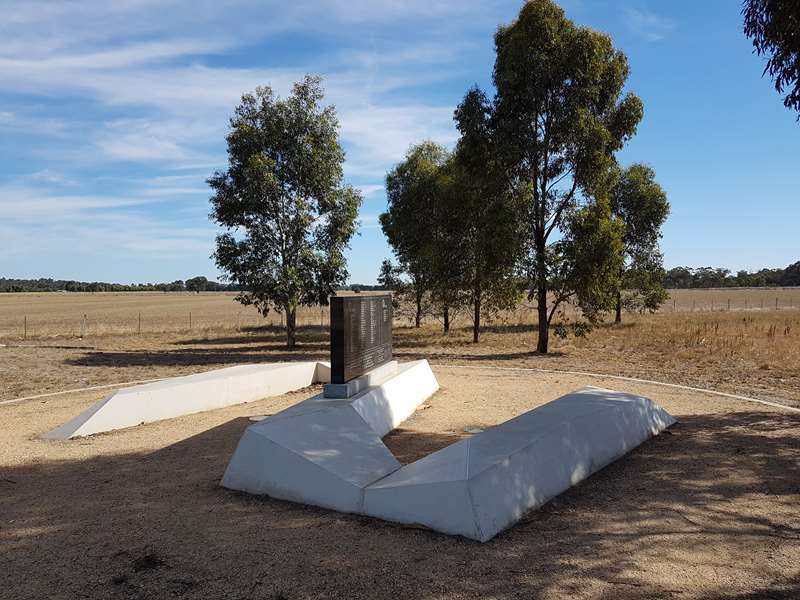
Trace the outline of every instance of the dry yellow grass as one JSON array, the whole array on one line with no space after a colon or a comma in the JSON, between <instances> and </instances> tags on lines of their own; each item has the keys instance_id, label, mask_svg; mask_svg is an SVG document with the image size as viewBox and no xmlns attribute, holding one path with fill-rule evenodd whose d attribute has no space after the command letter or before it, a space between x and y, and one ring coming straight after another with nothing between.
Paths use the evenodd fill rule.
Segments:
<instances>
[{"instance_id":1,"label":"dry yellow grass","mask_svg":"<svg viewBox=\"0 0 800 600\"><path fill-rule=\"evenodd\" d=\"M119 293L36 293L0 294L0 339L29 339L63 337L92 336L125 334L214 330L232 330L241 328L283 324L282 317L272 313L265 319L252 307L244 306L234 300L236 293L146 292L123 292ZM302 307L298 316L300 325L327 323L328 317L327 310L322 311L317 307ZM27 336L25 330L27 319Z\"/></svg>"},{"instance_id":2,"label":"dry yellow grass","mask_svg":"<svg viewBox=\"0 0 800 600\"><path fill-rule=\"evenodd\" d=\"M324 359L328 357L327 311L323 312L325 326L319 327L319 308L302 309L298 350L287 353L279 318L272 314L273 328L251 308L242 307L226 294L90 294L0 295L0 328L24 308L30 316L34 338L23 342L20 330L0 332L0 342L9 346L0 350L0 400L84 386L183 374L233 364L277 360ZM395 352L400 359L427 358L435 362L454 362L532 368L568 369L629 376L690 385L800 404L800 310L662 312L654 315L626 315L622 326L604 325L585 338L551 339L551 354L544 357L533 352L536 344L533 310L522 307L517 312L489 318L480 345L471 343L470 321L463 314L457 317L450 335L444 336L436 319L429 319L420 330L409 327L403 318L395 319ZM89 315L86 337L75 340L83 313ZM125 316L142 312L143 334L135 335L136 322ZM192 311L192 330L188 329L188 311Z\"/></svg>"},{"instance_id":3,"label":"dry yellow grass","mask_svg":"<svg viewBox=\"0 0 800 600\"><path fill-rule=\"evenodd\" d=\"M236 293L144 292L122 292L118 293L38 293L0 294L0 340L84 337L145 333L227 331L283 324L282 315L271 313L264 319L253 307L243 306L234 300ZM672 290L670 299L661 307L660 314L745 312L772 314L779 324L786 311L800 311L800 288ZM536 323L536 314L532 303L524 302L515 310L484 316L485 325L532 325ZM300 307L297 318L300 325L328 325L328 308ZM411 310L405 309L396 314L395 325L411 325ZM466 310L453 318L454 326L467 326L470 322ZM437 319L427 316L426 323L435 324Z\"/></svg>"}]
</instances>

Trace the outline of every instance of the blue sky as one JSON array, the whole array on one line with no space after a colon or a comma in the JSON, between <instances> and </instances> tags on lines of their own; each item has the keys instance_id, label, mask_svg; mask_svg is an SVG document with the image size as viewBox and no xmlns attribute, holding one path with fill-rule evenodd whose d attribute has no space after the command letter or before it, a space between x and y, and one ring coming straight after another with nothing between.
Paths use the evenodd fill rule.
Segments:
<instances>
[{"instance_id":1,"label":"blue sky","mask_svg":"<svg viewBox=\"0 0 800 600\"><path fill-rule=\"evenodd\" d=\"M226 165L224 140L229 116L242 93L268 83L282 95L306 72L323 74L329 101L337 107L346 154L345 179L364 191L360 235L351 242L351 282L373 283L381 260L390 254L376 219L385 206L384 175L412 143L429 138L451 146L456 138L451 113L470 84L489 88L494 55L492 35L498 24L510 22L519 11L520 1L418 0L219 1L203 0L88 0L71 2L32 0L5 5L0 37L0 276L65 278L127 282L174 280L196 275L219 276L210 258L216 228L208 219L207 176ZM725 266L734 270L786 265L800 259L800 127L762 73L763 63L741 32L740 2L736 1L570 0L561 3L575 22L608 32L630 60L629 88L643 99L646 113L637 135L620 155L621 163L650 162L671 200L672 213L664 229L663 247L667 266Z\"/></svg>"}]
</instances>

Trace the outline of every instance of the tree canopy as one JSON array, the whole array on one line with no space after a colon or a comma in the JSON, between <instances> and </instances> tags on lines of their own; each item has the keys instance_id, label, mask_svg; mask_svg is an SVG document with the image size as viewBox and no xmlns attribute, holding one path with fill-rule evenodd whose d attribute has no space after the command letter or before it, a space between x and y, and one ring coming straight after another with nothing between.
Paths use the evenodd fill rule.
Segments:
<instances>
[{"instance_id":1,"label":"tree canopy","mask_svg":"<svg viewBox=\"0 0 800 600\"><path fill-rule=\"evenodd\" d=\"M465 301L472 305L473 341L478 342L480 337L482 311L513 307L517 304L523 287L514 275L515 266L524 245L524 227L521 215L524 208L517 195L511 193L493 150L492 105L483 91L476 87L469 90L455 112L455 120L461 136L449 166L450 171L448 201L449 229L453 232L452 241L453 251L448 265L456 287L465 292Z\"/></svg>"},{"instance_id":2,"label":"tree canopy","mask_svg":"<svg viewBox=\"0 0 800 600\"><path fill-rule=\"evenodd\" d=\"M796 0L745 0L742 11L744 18L744 32L750 38L758 55L767 57L767 62L763 74L769 73L773 80L776 91L784 96L783 102L786 107L797 111L800 120L800 2Z\"/></svg>"},{"instance_id":3,"label":"tree canopy","mask_svg":"<svg viewBox=\"0 0 800 600\"><path fill-rule=\"evenodd\" d=\"M555 311L553 306L548 307L551 279L556 272L562 281L582 281L563 277L563 267L554 263L565 256L559 249L550 247L553 232L563 233L568 219L574 219L581 200L587 202L608 192L609 174L615 163L614 155L635 132L643 112L641 101L633 94L621 95L628 76L628 65L625 56L614 48L609 36L576 25L565 17L563 10L550 0L531 0L524 5L516 21L499 29L495 37L496 53L494 76L496 95L493 108L494 148L513 194L521 194L527 207L526 220L529 230L529 275L537 305L539 328L537 351L544 353L548 351L549 325ZM596 225L610 234L613 228L597 218L610 218L609 212L599 206L591 215Z\"/></svg>"},{"instance_id":4,"label":"tree canopy","mask_svg":"<svg viewBox=\"0 0 800 600\"><path fill-rule=\"evenodd\" d=\"M654 311L668 298L662 282L664 276L663 259L659 246L662 227L669 213L669 204L666 193L655 180L655 171L645 164L635 164L619 172L619 178L610 195L612 214L623 222L624 228L623 241L624 245L623 254L624 264L619 288L616 293L616 322L621 322L622 309L642 311Z\"/></svg>"},{"instance_id":5,"label":"tree canopy","mask_svg":"<svg viewBox=\"0 0 800 600\"><path fill-rule=\"evenodd\" d=\"M321 106L324 96L320 78L307 75L302 82L296 83L287 99L278 99L270 87L258 87L255 92L244 95L231 120L227 140L229 169L215 174L207 181L213 190L211 216L225 231L217 236L215 261L226 276L246 289L237 297L244 305L255 305L264 316L271 309L286 313L287 343L291 349L295 344L296 309L299 304L328 304L328 297L348 278L344 252L355 231L361 196L354 188L343 184L342 166L345 156L338 139L338 123L333 106Z\"/></svg>"},{"instance_id":6,"label":"tree canopy","mask_svg":"<svg viewBox=\"0 0 800 600\"><path fill-rule=\"evenodd\" d=\"M409 280L401 289L415 303L415 323L419 328L427 293L434 291L434 285L440 286L442 282L437 276L440 257L436 254L444 248L439 237L442 228L437 223L437 207L441 209L442 189L442 168L449 159L449 153L440 145L426 140L412 147L404 159L386 175L386 184L388 203L387 211L380 215L381 227L399 262L399 267Z\"/></svg>"}]
</instances>

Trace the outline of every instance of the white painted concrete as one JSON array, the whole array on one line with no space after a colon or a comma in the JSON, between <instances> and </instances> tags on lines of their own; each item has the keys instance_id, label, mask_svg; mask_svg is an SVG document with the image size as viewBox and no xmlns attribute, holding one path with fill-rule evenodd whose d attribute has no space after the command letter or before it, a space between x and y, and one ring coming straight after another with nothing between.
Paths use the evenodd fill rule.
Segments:
<instances>
[{"instance_id":1,"label":"white painted concrete","mask_svg":"<svg viewBox=\"0 0 800 600\"><path fill-rule=\"evenodd\" d=\"M260 495L267 494L273 497L353 513L361 511L364 486L397 470L401 466L376 434L350 405L342 401L319 404L317 409L290 415L275 415L247 427L223 477L222 485L227 488Z\"/></svg>"},{"instance_id":2,"label":"white painted concrete","mask_svg":"<svg viewBox=\"0 0 800 600\"><path fill-rule=\"evenodd\" d=\"M330 379L328 363L308 362L290 362L236 366L182 377L178 377L122 389L101 400L73 419L46 434L48 439L66 439L85 436L175 417L253 401L266 397L279 395Z\"/></svg>"},{"instance_id":3,"label":"white painted concrete","mask_svg":"<svg viewBox=\"0 0 800 600\"><path fill-rule=\"evenodd\" d=\"M439 388L428 362L423 360L399 365L395 375L353 398L347 399L329 399L320 394L249 426L245 431L222 479L222 485L227 488L356 513L362 512L363 492L368 485L399 469L401 465L381 441L381 437L405 419Z\"/></svg>"},{"instance_id":4,"label":"white painted concrete","mask_svg":"<svg viewBox=\"0 0 800 600\"><path fill-rule=\"evenodd\" d=\"M398 361L390 361L369 371L361 376L344 383L327 383L324 387L323 393L326 398L330 398L345 399L350 398L366 390L367 388L378 385L396 373L398 366Z\"/></svg>"},{"instance_id":5,"label":"white painted concrete","mask_svg":"<svg viewBox=\"0 0 800 600\"><path fill-rule=\"evenodd\" d=\"M485 542L519 520L526 511L539 506L626 453L676 421L667 412L646 398L597 388L585 388L539 407L505 423L445 448L398 470L365 490L364 514L398 522L422 525L441 532L460 535Z\"/></svg>"},{"instance_id":6,"label":"white painted concrete","mask_svg":"<svg viewBox=\"0 0 800 600\"><path fill-rule=\"evenodd\" d=\"M400 365L394 376L354 398L345 400L316 396L247 427L222 480L223 487L424 527L485 542L520 519L527 510L536 508L673 424L676 420L656 404L643 397L591 387L567 395L432 454L412 464L401 466L382 443L380 438L397 426L439 388L426 360Z\"/></svg>"}]
</instances>

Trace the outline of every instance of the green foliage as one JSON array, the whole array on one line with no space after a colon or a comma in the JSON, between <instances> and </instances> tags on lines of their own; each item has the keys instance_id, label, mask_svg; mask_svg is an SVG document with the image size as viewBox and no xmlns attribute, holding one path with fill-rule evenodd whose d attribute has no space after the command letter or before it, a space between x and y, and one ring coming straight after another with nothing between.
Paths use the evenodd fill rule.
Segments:
<instances>
[{"instance_id":1,"label":"green foliage","mask_svg":"<svg viewBox=\"0 0 800 600\"><path fill-rule=\"evenodd\" d=\"M446 246L446 231L441 225L441 202L443 191L442 168L450 157L444 147L429 141L425 141L411 148L403 161L394 167L386 176L386 185L388 200L388 210L379 216L382 229L399 262L400 269L410 280L398 291L413 302L415 309L415 319L418 327L425 311L426 294L431 293L441 301L446 282L441 278L442 249Z\"/></svg>"},{"instance_id":2,"label":"green foliage","mask_svg":"<svg viewBox=\"0 0 800 600\"><path fill-rule=\"evenodd\" d=\"M446 227L452 234L446 267L451 275L451 289L462 290L462 302L468 302L472 305L473 341L479 342L482 312L492 312L517 305L522 293L519 281L513 277L515 263L523 248L525 231L521 217L524 206L519 196L510 192L500 166L493 154L492 106L484 93L478 88L471 88L455 112L455 119L461 135L453 157L447 166L449 187L446 199L448 220Z\"/></svg>"},{"instance_id":3,"label":"green foliage","mask_svg":"<svg viewBox=\"0 0 800 600\"><path fill-rule=\"evenodd\" d=\"M563 238L551 246L548 263L552 266L548 277L549 289L552 295L551 306L548 316L548 325L555 315L559 315L559 326L555 328L556 335L563 335L570 329L575 335L583 336L615 305L617 288L620 284L623 265L623 241L624 227L621 221L612 217L610 208L606 202L598 201L568 213L565 221ZM567 303L579 308L584 319L570 323L563 308Z\"/></svg>"},{"instance_id":4,"label":"green foliage","mask_svg":"<svg viewBox=\"0 0 800 600\"><path fill-rule=\"evenodd\" d=\"M558 304L548 307L548 295L552 282L558 289L557 299L567 292L591 312L593 306L604 306L606 290L602 290L602 299L591 299L587 294L600 291L593 281L589 287L567 290L564 285L587 285L586 273L567 275L563 269L570 263L563 247L551 247L550 237L555 232L589 235L588 225L602 227L601 237L609 235L609 218L578 216L579 199L602 195L609 185L609 176L615 165L614 155L635 132L643 112L641 100L631 94L620 97L629 72L626 57L614 48L609 36L576 25L565 17L563 10L550 0L531 0L524 5L517 20L498 30L495 39L497 56L494 71L494 81L497 93L493 109L494 151L513 194L523 197L527 210L529 269L538 306L539 330L538 351L547 353L550 320ZM567 222L567 218L578 218L586 221Z\"/></svg>"},{"instance_id":5,"label":"green foliage","mask_svg":"<svg viewBox=\"0 0 800 600\"><path fill-rule=\"evenodd\" d=\"M785 106L800 113L800 3L796 0L745 0L742 12L744 17L744 32L750 38L757 53L761 56L769 56L763 74L769 73L773 80L777 92L785 95L783 101Z\"/></svg>"},{"instance_id":6,"label":"green foliage","mask_svg":"<svg viewBox=\"0 0 800 600\"><path fill-rule=\"evenodd\" d=\"M655 172L651 167L641 164L635 164L621 171L610 195L612 212L624 225L624 268L620 287L617 291L616 320L620 323L622 309L633 311L655 311L669 297L662 284L664 274L662 254L659 249L659 240L661 236L661 228L669 213L669 203L665 192L655 180Z\"/></svg>"},{"instance_id":7,"label":"green foliage","mask_svg":"<svg viewBox=\"0 0 800 600\"><path fill-rule=\"evenodd\" d=\"M88 282L69 280L55 280L50 278L24 279L4 278L0 277L0 293L7 292L125 292L152 291L182 291L186 289L183 280L177 280L170 283L136 283L126 284L102 282ZM213 281L207 281L206 287L207 291L240 291L240 287L234 284L224 284Z\"/></svg>"},{"instance_id":8,"label":"green foliage","mask_svg":"<svg viewBox=\"0 0 800 600\"><path fill-rule=\"evenodd\" d=\"M730 270L722 268L704 267L694 269L687 267L676 267L666 272L663 278L663 287L674 289L740 287L800 286L800 262L796 262L783 269L762 269L758 271L750 272L743 270L738 271L736 275L731 275Z\"/></svg>"},{"instance_id":9,"label":"green foliage","mask_svg":"<svg viewBox=\"0 0 800 600\"><path fill-rule=\"evenodd\" d=\"M300 304L327 303L327 298L348 278L344 252L356 229L356 220L361 198L357 191L342 183L343 150L338 140L338 123L333 106L322 107L323 91L319 77L307 76L302 82L295 84L289 98L277 99L270 87L258 87L254 93L244 95L231 120L227 141L229 166L225 172L217 172L207 181L213 190L211 217L227 231L218 235L214 258L227 277L247 289L238 298L244 305L254 305L265 316L271 308L286 313L288 346L294 346L296 308Z\"/></svg>"},{"instance_id":10,"label":"green foliage","mask_svg":"<svg viewBox=\"0 0 800 600\"><path fill-rule=\"evenodd\" d=\"M185 287L187 291L193 291L198 293L207 289L209 283L207 278L203 276L198 276L186 280Z\"/></svg>"}]
</instances>

